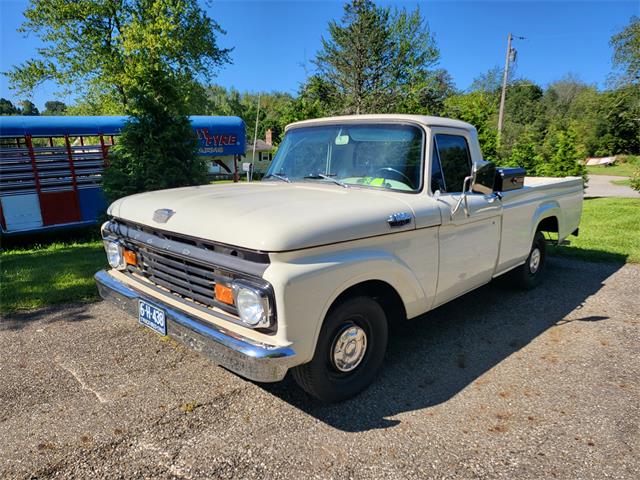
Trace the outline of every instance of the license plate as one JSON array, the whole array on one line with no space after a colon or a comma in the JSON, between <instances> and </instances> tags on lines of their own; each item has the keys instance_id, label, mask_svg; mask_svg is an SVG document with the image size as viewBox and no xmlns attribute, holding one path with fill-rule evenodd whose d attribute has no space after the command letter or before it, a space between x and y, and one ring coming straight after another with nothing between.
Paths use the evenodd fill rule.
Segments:
<instances>
[{"instance_id":1,"label":"license plate","mask_svg":"<svg viewBox=\"0 0 640 480\"><path fill-rule=\"evenodd\" d=\"M152 329L163 336L167 336L166 316L165 311L141 299L139 301L139 322L144 325Z\"/></svg>"}]
</instances>

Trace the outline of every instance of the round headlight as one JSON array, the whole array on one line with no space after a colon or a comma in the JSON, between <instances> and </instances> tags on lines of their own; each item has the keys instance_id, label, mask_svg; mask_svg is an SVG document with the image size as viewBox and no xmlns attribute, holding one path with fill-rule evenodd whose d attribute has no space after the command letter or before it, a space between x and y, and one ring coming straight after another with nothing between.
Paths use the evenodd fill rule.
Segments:
<instances>
[{"instance_id":1,"label":"round headlight","mask_svg":"<svg viewBox=\"0 0 640 480\"><path fill-rule=\"evenodd\" d=\"M119 243L111 241L105 241L105 248L109 265L113 268L120 269L124 267L124 262L121 245Z\"/></svg>"},{"instance_id":2,"label":"round headlight","mask_svg":"<svg viewBox=\"0 0 640 480\"><path fill-rule=\"evenodd\" d=\"M242 321L249 326L254 327L267 323L267 313L264 300L258 291L242 286L238 286L236 292L236 304L239 316Z\"/></svg>"}]
</instances>

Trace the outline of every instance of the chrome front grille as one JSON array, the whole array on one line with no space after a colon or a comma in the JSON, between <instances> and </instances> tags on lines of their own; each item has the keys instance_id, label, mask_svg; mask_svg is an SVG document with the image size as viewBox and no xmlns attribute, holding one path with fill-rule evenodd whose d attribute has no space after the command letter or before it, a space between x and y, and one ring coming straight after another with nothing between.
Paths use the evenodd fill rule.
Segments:
<instances>
[{"instance_id":1,"label":"chrome front grille","mask_svg":"<svg viewBox=\"0 0 640 480\"><path fill-rule=\"evenodd\" d=\"M237 316L237 307L215 300L215 283L230 285L233 280L239 278L265 286L269 285L261 278L269 263L269 256L263 253L239 249L127 222L112 220L103 225L103 238L114 237L126 247L136 253L137 261L136 266L128 265L127 272L131 275L144 278L163 291L167 291L193 304L197 307L218 308Z\"/></svg>"},{"instance_id":2,"label":"chrome front grille","mask_svg":"<svg viewBox=\"0 0 640 480\"><path fill-rule=\"evenodd\" d=\"M145 246L137 247L138 261L138 267L129 267L130 272L140 274L153 283L168 290L172 293L204 305L208 307L217 307L229 311L235 312L235 308L216 301L214 295L215 283L220 282L229 283L232 278L231 274L225 274L212 268Z\"/></svg>"},{"instance_id":3,"label":"chrome front grille","mask_svg":"<svg viewBox=\"0 0 640 480\"><path fill-rule=\"evenodd\" d=\"M269 255L263 252L235 247L117 219L113 219L102 225L101 232L105 241L117 242L136 255L135 265L129 264L126 268L126 274L141 281L145 281L149 287L161 293L174 295L180 302L205 312L216 307L216 316L234 323L247 326L239 319L236 306L220 302L215 297L215 286L219 283L230 287L234 281L260 289L269 301L269 310L271 325L256 329L268 334L277 332L277 316L272 286L262 277L270 263Z\"/></svg>"},{"instance_id":4,"label":"chrome front grille","mask_svg":"<svg viewBox=\"0 0 640 480\"><path fill-rule=\"evenodd\" d=\"M218 308L232 314L238 315L235 306L217 301L215 297L215 283L230 285L235 278L249 279L262 285L266 285L261 276L268 265L268 255L258 252L248 251L204 241L127 222L112 220L103 225L103 236L116 238L137 255L137 266L127 266L128 274L146 279L162 291L167 291L183 299L197 307Z\"/></svg>"}]
</instances>

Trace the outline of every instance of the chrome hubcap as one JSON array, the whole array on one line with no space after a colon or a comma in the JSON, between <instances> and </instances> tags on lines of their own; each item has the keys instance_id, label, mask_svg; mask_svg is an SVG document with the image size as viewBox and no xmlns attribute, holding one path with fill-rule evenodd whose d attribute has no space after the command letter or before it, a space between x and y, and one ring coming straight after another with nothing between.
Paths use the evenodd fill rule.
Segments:
<instances>
[{"instance_id":1,"label":"chrome hubcap","mask_svg":"<svg viewBox=\"0 0 640 480\"><path fill-rule=\"evenodd\" d=\"M537 272L540 266L541 256L540 250L536 247L531 253L529 263L529 268L531 273L534 274Z\"/></svg>"},{"instance_id":2,"label":"chrome hubcap","mask_svg":"<svg viewBox=\"0 0 640 480\"><path fill-rule=\"evenodd\" d=\"M332 360L335 367L342 372L349 372L356 368L361 362L365 354L367 346L367 338L363 329L356 325L350 325L341 332L334 341L334 345L332 351Z\"/></svg>"}]
</instances>

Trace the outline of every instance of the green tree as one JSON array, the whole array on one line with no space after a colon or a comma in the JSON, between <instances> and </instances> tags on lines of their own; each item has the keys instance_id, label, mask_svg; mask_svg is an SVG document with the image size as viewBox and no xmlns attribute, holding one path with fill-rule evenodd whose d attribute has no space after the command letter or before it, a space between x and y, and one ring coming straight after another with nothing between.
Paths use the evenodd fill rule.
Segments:
<instances>
[{"instance_id":1,"label":"green tree","mask_svg":"<svg viewBox=\"0 0 640 480\"><path fill-rule=\"evenodd\" d=\"M552 145L550 155L537 165L537 172L543 176L559 177L568 176L586 176L586 170L584 166L580 161L582 158L576 147L576 134L573 128L566 129L555 132L551 142Z\"/></svg>"},{"instance_id":2,"label":"green tree","mask_svg":"<svg viewBox=\"0 0 640 480\"><path fill-rule=\"evenodd\" d=\"M526 133L519 137L511 150L510 155L506 160L500 162L500 164L504 166L521 167L525 169L528 176L535 176L539 175L539 166L544 160L537 154L537 142L534 136L530 133Z\"/></svg>"},{"instance_id":3,"label":"green tree","mask_svg":"<svg viewBox=\"0 0 640 480\"><path fill-rule=\"evenodd\" d=\"M418 9L408 12L404 9L391 12L389 8L378 7L372 0L354 0L344 5L344 14L340 22L333 21L329 22L329 36L322 39L322 48L313 61L317 69L316 82L318 77L327 85L324 92L330 95L327 102L329 110L338 113L365 113L397 110L402 100L414 103L428 93L431 87L430 70L438 61L439 53L427 24Z\"/></svg>"},{"instance_id":4,"label":"green tree","mask_svg":"<svg viewBox=\"0 0 640 480\"><path fill-rule=\"evenodd\" d=\"M20 110L19 110L21 115L30 116L36 116L40 114L38 109L37 108L34 103L28 100L24 100L20 102Z\"/></svg>"},{"instance_id":5,"label":"green tree","mask_svg":"<svg viewBox=\"0 0 640 480\"><path fill-rule=\"evenodd\" d=\"M258 138L264 138L266 130L271 129L273 136L273 142L277 145L284 130L283 116L295 100L290 94L282 92L274 92L257 94L247 92L241 93L234 89L228 90L220 86L214 85L207 88L206 115L228 115L239 116L244 120L247 131L247 138L251 143L255 130L256 114L258 114ZM257 112L258 99L260 99L260 108Z\"/></svg>"},{"instance_id":6,"label":"green tree","mask_svg":"<svg viewBox=\"0 0 640 480\"><path fill-rule=\"evenodd\" d=\"M129 107L132 113L131 119L126 123L104 175L103 186L108 198L113 200L123 196L145 191L201 184L206 180L206 166L203 160L197 156L197 143L188 117L185 110L183 84L179 76L158 70L154 67L145 71L142 78L138 79L136 87L130 90Z\"/></svg>"},{"instance_id":7,"label":"green tree","mask_svg":"<svg viewBox=\"0 0 640 480\"><path fill-rule=\"evenodd\" d=\"M136 89L139 70L151 61L159 62L162 71L170 71L191 89L184 89L184 96L189 98L198 78L210 78L219 67L229 62L229 50L218 47L217 36L225 31L201 9L196 0L85 0L71 2L67 0L33 0L23 14L26 19L19 31L38 36L43 44L35 57L27 60L7 73L11 86L21 92L30 92L38 85L47 80L52 80L67 90L82 95L88 91L116 99L123 112L127 111L132 89ZM149 28L149 18L153 18L153 28Z\"/></svg>"},{"instance_id":8,"label":"green tree","mask_svg":"<svg viewBox=\"0 0 640 480\"><path fill-rule=\"evenodd\" d=\"M508 88L505 105L505 122L499 147L499 157L502 159L509 159L513 153L511 151L519 141L521 146L521 138L525 136L532 140L540 140L545 136L538 131L536 123L541 116L543 111L541 100L543 96L543 92L542 88L532 82L525 80L518 80L511 84Z\"/></svg>"},{"instance_id":9,"label":"green tree","mask_svg":"<svg viewBox=\"0 0 640 480\"><path fill-rule=\"evenodd\" d=\"M397 113L432 115L442 115L446 99L455 94L456 90L455 85L451 76L445 69L437 69L426 76L421 80L416 82L415 86L409 91L399 97L397 101L397 107L393 110Z\"/></svg>"},{"instance_id":10,"label":"green tree","mask_svg":"<svg viewBox=\"0 0 640 480\"><path fill-rule=\"evenodd\" d=\"M46 101L45 104L45 109L42 113L42 115L65 115L66 113L67 107L65 103L60 101Z\"/></svg>"},{"instance_id":11,"label":"green tree","mask_svg":"<svg viewBox=\"0 0 640 480\"><path fill-rule=\"evenodd\" d=\"M14 106L12 102L4 98L0 98L0 115L15 115L19 113L18 109Z\"/></svg>"},{"instance_id":12,"label":"green tree","mask_svg":"<svg viewBox=\"0 0 640 480\"><path fill-rule=\"evenodd\" d=\"M469 90L472 91L481 91L489 93L497 93L501 88L503 77L503 70L501 66L496 66L479 75L473 80Z\"/></svg>"},{"instance_id":13,"label":"green tree","mask_svg":"<svg viewBox=\"0 0 640 480\"><path fill-rule=\"evenodd\" d=\"M631 154L640 153L640 88L634 85L627 85L616 90L605 92L600 95L600 106L598 128L599 140L598 149L595 153L599 155L610 155L624 153Z\"/></svg>"},{"instance_id":14,"label":"green tree","mask_svg":"<svg viewBox=\"0 0 640 480\"><path fill-rule=\"evenodd\" d=\"M329 114L328 106L330 103L330 98L333 98L332 87L319 76L311 76L301 88L297 97L289 104L284 106L279 116L280 128L281 132L290 123L303 120L325 116Z\"/></svg>"},{"instance_id":15,"label":"green tree","mask_svg":"<svg viewBox=\"0 0 640 480\"><path fill-rule=\"evenodd\" d=\"M125 96L121 98L131 119L126 124L104 177L104 190L110 199L138 192L199 184L205 180L206 172L205 164L197 155L197 145L189 120L190 107L195 100L205 98L204 88L194 88L196 74L210 62L217 65L226 60L226 53L215 46L212 23L200 9L195 0L138 0L132 7L138 9L133 17L129 19L123 50L126 58L124 74Z\"/></svg>"},{"instance_id":16,"label":"green tree","mask_svg":"<svg viewBox=\"0 0 640 480\"><path fill-rule=\"evenodd\" d=\"M620 73L620 81L624 84L640 84L640 17L636 16L632 16L629 25L620 32L611 38L610 43L614 50L613 59L613 65Z\"/></svg>"},{"instance_id":17,"label":"green tree","mask_svg":"<svg viewBox=\"0 0 640 480\"><path fill-rule=\"evenodd\" d=\"M484 158L491 161L497 162L498 158L497 141L497 118L499 98L496 94L492 94L481 91L476 91L466 94L462 94L451 96L444 101L444 107L443 114L445 116L465 121L475 126L478 132L478 138Z\"/></svg>"}]
</instances>

